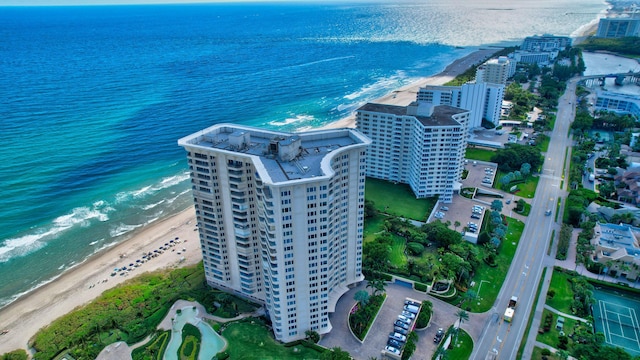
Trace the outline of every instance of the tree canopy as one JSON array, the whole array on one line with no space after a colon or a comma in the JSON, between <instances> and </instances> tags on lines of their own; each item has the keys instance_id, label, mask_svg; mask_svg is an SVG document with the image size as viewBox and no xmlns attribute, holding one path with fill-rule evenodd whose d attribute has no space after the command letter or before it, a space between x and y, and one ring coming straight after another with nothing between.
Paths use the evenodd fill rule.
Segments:
<instances>
[{"instance_id":1,"label":"tree canopy","mask_svg":"<svg viewBox=\"0 0 640 360\"><path fill-rule=\"evenodd\" d=\"M499 170L506 172L510 172L520 170L525 163L529 164L531 169L538 169L542 164L542 157L538 148L519 144L506 144L504 149L498 149L492 157L491 162L499 163Z\"/></svg>"}]
</instances>

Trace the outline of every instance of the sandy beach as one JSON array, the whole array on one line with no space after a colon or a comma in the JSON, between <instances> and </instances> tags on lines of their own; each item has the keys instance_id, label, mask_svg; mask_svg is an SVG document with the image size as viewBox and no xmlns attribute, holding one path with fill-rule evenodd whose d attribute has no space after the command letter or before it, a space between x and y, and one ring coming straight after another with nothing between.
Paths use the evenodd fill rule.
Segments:
<instances>
[{"instance_id":1,"label":"sandy beach","mask_svg":"<svg viewBox=\"0 0 640 360\"><path fill-rule=\"evenodd\" d=\"M197 232L195 230L195 215L193 207L182 212L146 227L133 234L131 238L113 247L94 255L83 263L67 271L53 281L29 293L0 310L0 329L10 331L0 337L0 354L21 348L26 349L30 338L40 329L52 322L57 318L94 299L104 291L117 285L141 273L195 264L202 260ZM111 276L113 270L136 262L145 253L152 252L177 237L179 243L163 253L122 276L121 275Z\"/></svg>"}]
</instances>

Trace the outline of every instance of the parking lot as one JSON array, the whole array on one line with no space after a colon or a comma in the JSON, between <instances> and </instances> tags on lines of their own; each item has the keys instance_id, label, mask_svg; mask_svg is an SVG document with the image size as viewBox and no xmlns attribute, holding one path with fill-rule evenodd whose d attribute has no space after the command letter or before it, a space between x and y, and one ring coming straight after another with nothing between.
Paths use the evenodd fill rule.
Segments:
<instances>
[{"instance_id":1,"label":"parking lot","mask_svg":"<svg viewBox=\"0 0 640 360\"><path fill-rule=\"evenodd\" d=\"M352 299L356 291L367 289L365 281L342 296L337 305L336 311L329 316L333 327L331 332L323 336L320 344L326 347L340 347L348 351L356 359L384 358L382 353L388 341L389 333L393 331L393 324L397 319L398 315L402 313L405 298L409 297L418 301L429 300L433 303L433 314L429 326L425 329L416 331L419 338L416 349L411 359L426 360L430 359L438 345L433 340L439 327L445 330L455 322L457 318L455 314L458 308L445 302L414 290L408 287L396 284L387 284L386 289L387 297L367 336L363 342L358 341L349 331L346 317L350 309L356 302ZM478 314L469 313L471 319L463 324L462 328L470 334L474 341L478 339L481 333L484 321L489 315L488 313Z\"/></svg>"}]
</instances>

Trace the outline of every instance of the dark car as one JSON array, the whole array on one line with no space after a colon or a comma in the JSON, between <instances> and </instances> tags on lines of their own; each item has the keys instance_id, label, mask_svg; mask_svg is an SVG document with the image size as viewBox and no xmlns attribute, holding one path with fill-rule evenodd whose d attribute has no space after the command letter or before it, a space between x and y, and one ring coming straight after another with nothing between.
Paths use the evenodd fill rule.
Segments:
<instances>
[{"instance_id":1,"label":"dark car","mask_svg":"<svg viewBox=\"0 0 640 360\"><path fill-rule=\"evenodd\" d=\"M409 325L400 320L396 320L394 323L394 325L403 329L407 330L409 329Z\"/></svg>"},{"instance_id":2,"label":"dark car","mask_svg":"<svg viewBox=\"0 0 640 360\"><path fill-rule=\"evenodd\" d=\"M387 344L388 345L394 347L398 349L400 349L402 348L402 344L398 341L394 339L390 338L389 337Z\"/></svg>"},{"instance_id":3,"label":"dark car","mask_svg":"<svg viewBox=\"0 0 640 360\"><path fill-rule=\"evenodd\" d=\"M397 326L394 326L394 331L403 335L407 335L408 334L408 330L405 329Z\"/></svg>"},{"instance_id":4,"label":"dark car","mask_svg":"<svg viewBox=\"0 0 640 360\"><path fill-rule=\"evenodd\" d=\"M434 343L439 343L442 339L444 335L444 330L441 328L439 328L434 338Z\"/></svg>"}]
</instances>

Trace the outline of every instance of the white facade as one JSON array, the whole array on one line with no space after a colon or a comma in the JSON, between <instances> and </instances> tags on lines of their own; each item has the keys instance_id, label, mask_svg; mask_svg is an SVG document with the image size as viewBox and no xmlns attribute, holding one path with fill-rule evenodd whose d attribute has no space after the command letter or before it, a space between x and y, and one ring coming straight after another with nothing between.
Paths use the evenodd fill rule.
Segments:
<instances>
[{"instance_id":1,"label":"white facade","mask_svg":"<svg viewBox=\"0 0 640 360\"><path fill-rule=\"evenodd\" d=\"M571 46L572 42L570 37L563 36L545 35L540 36L536 36L526 37L523 42L520 49L524 51L535 52L547 52L557 50L564 50L567 46Z\"/></svg>"},{"instance_id":2,"label":"white facade","mask_svg":"<svg viewBox=\"0 0 640 360\"><path fill-rule=\"evenodd\" d=\"M459 185L463 168L463 161L467 143L468 133L469 111L445 105L435 106L425 103L415 102L408 106L402 106L367 103L356 111L357 128L373 140L367 152L367 175L374 178L409 184L417 198L438 196L443 203L451 203L455 188Z\"/></svg>"},{"instance_id":3,"label":"white facade","mask_svg":"<svg viewBox=\"0 0 640 360\"><path fill-rule=\"evenodd\" d=\"M630 114L636 119L640 119L640 96L636 95L619 93L606 91L597 90L596 95L595 110L601 110L614 112L620 114Z\"/></svg>"},{"instance_id":4,"label":"white facade","mask_svg":"<svg viewBox=\"0 0 640 360\"><path fill-rule=\"evenodd\" d=\"M429 103L435 105L447 105L467 110L470 112L468 125L470 129L477 128L482 126L482 120L485 119L497 126L499 123L505 86L501 84L481 83L468 83L461 86L426 86L419 89L417 96L417 101Z\"/></svg>"},{"instance_id":5,"label":"white facade","mask_svg":"<svg viewBox=\"0 0 640 360\"><path fill-rule=\"evenodd\" d=\"M531 64L535 63L539 65L544 66L551 64L553 60L557 58L558 54L557 50L548 51L544 52L533 52L521 51L519 50L514 52L513 57L517 62L523 63L527 63Z\"/></svg>"},{"instance_id":6,"label":"white facade","mask_svg":"<svg viewBox=\"0 0 640 360\"><path fill-rule=\"evenodd\" d=\"M304 338L308 329L322 334L330 331L329 313L334 311L337 300L354 284L362 280L362 234L364 214L365 152L370 140L355 130L341 129L290 134L230 124L219 124L183 138L177 142L187 150L206 278L209 285L264 303L272 322L276 339L286 342Z\"/></svg>"},{"instance_id":7,"label":"white facade","mask_svg":"<svg viewBox=\"0 0 640 360\"><path fill-rule=\"evenodd\" d=\"M515 74L516 66L516 61L505 56L501 56L497 59L490 59L478 67L476 71L476 83L483 83L506 84L507 80Z\"/></svg>"}]
</instances>

